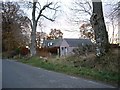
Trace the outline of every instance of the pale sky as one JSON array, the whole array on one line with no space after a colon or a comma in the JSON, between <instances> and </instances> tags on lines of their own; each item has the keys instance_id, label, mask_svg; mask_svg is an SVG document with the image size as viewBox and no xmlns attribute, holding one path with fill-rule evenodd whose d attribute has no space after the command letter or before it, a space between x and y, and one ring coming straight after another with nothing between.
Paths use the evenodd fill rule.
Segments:
<instances>
[{"instance_id":1,"label":"pale sky","mask_svg":"<svg viewBox=\"0 0 120 90\"><path fill-rule=\"evenodd\" d=\"M49 33L51 28L55 29L53 28L60 29L63 33L63 38L79 38L79 26L81 25L77 25L72 23L71 24L68 18L70 18L73 13L71 12L69 8L73 7L72 6L72 2L75 0L42 0L42 3L41 0L37 0L40 1L41 5L47 4L45 3L48 1L59 2L60 7L61 5L60 10L62 10L62 11L57 13L57 17L55 21L56 22L53 22L46 20L43 22L43 32ZM106 3L110 4L113 3L120 1L118 0L102 0L103 4L103 8L104 14L107 13L109 13L111 10L112 9L108 6L106 6ZM26 12L31 19L32 13L32 11L28 10L29 9L25 9L24 8L25 14ZM20 2L25 0L2 0L5 1L15 1ZM110 26L109 30L109 34L111 38L111 36L112 29ZM38 25L37 31L41 31ZM109 20L105 18L105 21L107 21ZM72 32L67 31L69 30ZM108 28L107 25L106 27ZM33 0L29 0L31 1ZM117 33L116 31L115 33Z\"/></svg>"},{"instance_id":2,"label":"pale sky","mask_svg":"<svg viewBox=\"0 0 120 90\"><path fill-rule=\"evenodd\" d=\"M61 2L60 6L61 4L62 13L59 13L58 17L57 17L55 22L51 22L47 20L45 23L46 24L43 30L44 31L47 33L49 33L51 28L55 29L53 28L59 29L64 33L63 36L65 38L79 38L79 33L80 35L79 30L79 26L81 25L77 25L69 22L71 21L68 20L68 16L70 18L71 13L72 14L69 8L71 7L72 3L74 0L53 0L55 2ZM117 2L119 0L108 0L110 1L106 0L102 0L103 4L103 8L104 14L106 13L110 13L111 9L109 6L106 6L107 3L110 4ZM111 38L112 27L109 27L109 33L108 33ZM104 19L107 21L108 21L106 18ZM117 34L118 32L116 31L115 33ZM72 32L67 31L69 30ZM108 30L107 26L106 27ZM50 1L52 0L50 0L48 0Z\"/></svg>"}]
</instances>

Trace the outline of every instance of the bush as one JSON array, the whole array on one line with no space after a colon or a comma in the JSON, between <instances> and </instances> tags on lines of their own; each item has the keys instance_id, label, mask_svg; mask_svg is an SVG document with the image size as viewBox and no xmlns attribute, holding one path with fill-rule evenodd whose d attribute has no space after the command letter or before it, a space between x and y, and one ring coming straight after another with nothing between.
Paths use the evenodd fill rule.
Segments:
<instances>
[{"instance_id":1,"label":"bush","mask_svg":"<svg viewBox=\"0 0 120 90\"><path fill-rule=\"evenodd\" d=\"M73 49L74 54L77 55L86 55L90 52L94 52L93 46L89 45L83 45L85 46L80 46L77 48Z\"/></svg>"},{"instance_id":2,"label":"bush","mask_svg":"<svg viewBox=\"0 0 120 90\"><path fill-rule=\"evenodd\" d=\"M16 48L15 51L17 55L20 54L20 48Z\"/></svg>"},{"instance_id":3,"label":"bush","mask_svg":"<svg viewBox=\"0 0 120 90\"><path fill-rule=\"evenodd\" d=\"M20 54L23 56L27 55L31 52L30 51L29 49L25 47L21 47L20 50Z\"/></svg>"},{"instance_id":4,"label":"bush","mask_svg":"<svg viewBox=\"0 0 120 90\"><path fill-rule=\"evenodd\" d=\"M96 58L96 57L95 53L89 53L86 57L83 53L83 55L78 54L77 56L76 54L72 56L68 57L66 57L66 61L71 62L72 62L73 66L76 67L82 67L93 68L97 70L104 70L112 72L116 72L117 74L118 70L118 66L119 67L118 65L120 56L119 57L118 53L120 50L120 49L111 49L106 55L99 58Z\"/></svg>"},{"instance_id":5,"label":"bush","mask_svg":"<svg viewBox=\"0 0 120 90\"><path fill-rule=\"evenodd\" d=\"M14 50L10 51L4 52L2 54L2 58L12 58L16 55L17 55L16 51Z\"/></svg>"},{"instance_id":6,"label":"bush","mask_svg":"<svg viewBox=\"0 0 120 90\"><path fill-rule=\"evenodd\" d=\"M7 51L2 53L2 58L19 58L21 56L25 56L29 54L30 52L30 50L24 47L20 48L16 48L15 50Z\"/></svg>"}]
</instances>

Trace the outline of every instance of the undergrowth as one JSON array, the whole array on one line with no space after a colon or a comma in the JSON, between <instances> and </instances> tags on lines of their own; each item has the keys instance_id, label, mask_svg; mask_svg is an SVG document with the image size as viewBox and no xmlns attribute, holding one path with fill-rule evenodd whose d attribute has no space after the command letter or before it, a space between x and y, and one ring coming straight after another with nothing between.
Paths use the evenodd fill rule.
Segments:
<instances>
[{"instance_id":1,"label":"undergrowth","mask_svg":"<svg viewBox=\"0 0 120 90\"><path fill-rule=\"evenodd\" d=\"M117 85L120 78L119 76L118 67L118 58L120 57L116 51L112 52L112 51L110 52L103 57L99 58L101 59L96 59L95 55L93 54L95 53L90 54L87 56L75 56L75 55L67 57L56 58L52 58L45 60L42 58L42 59L39 57L34 57L27 59L29 58L25 59L21 59L18 61L34 66L44 68L48 70L51 70L64 73L71 75L83 77L91 79L103 81L114 85Z\"/></svg>"}]
</instances>

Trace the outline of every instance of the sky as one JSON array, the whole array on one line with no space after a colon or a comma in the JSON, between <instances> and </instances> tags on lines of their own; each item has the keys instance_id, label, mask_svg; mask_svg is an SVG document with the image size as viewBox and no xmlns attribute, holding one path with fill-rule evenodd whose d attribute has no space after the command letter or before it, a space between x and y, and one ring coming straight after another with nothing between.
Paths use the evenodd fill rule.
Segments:
<instances>
[{"instance_id":1,"label":"sky","mask_svg":"<svg viewBox=\"0 0 120 90\"><path fill-rule=\"evenodd\" d=\"M51 22L47 20L46 22L45 20L45 26L43 30L44 32L49 33L51 28L55 29L53 28L59 29L64 33L63 36L65 38L79 38L80 35L79 30L80 25L73 24L73 22L70 22L69 18L74 16L70 16L74 13L68 8L71 8L72 6L72 2L74 2L74 0L52 0L55 2L60 2L61 7L62 11L63 12L58 13L60 12L57 13L59 14L58 17L57 17L55 22ZM111 9L112 8L108 5L108 7L106 4L110 4L115 3L119 0L102 0L103 4L103 8L104 16L106 15L104 14L110 13ZM112 33L111 35L112 31L112 27L110 25L109 27L109 33L108 33L111 38ZM108 22L110 21L105 18L105 21ZM117 34L118 32L116 31L115 33ZM108 26L105 27L108 29ZM40 30L38 27L38 31Z\"/></svg>"},{"instance_id":2,"label":"sky","mask_svg":"<svg viewBox=\"0 0 120 90\"><path fill-rule=\"evenodd\" d=\"M47 4L45 3L48 1L59 2L60 7L61 5L60 10L61 11L57 13L57 17L55 21L56 22L52 22L47 20L41 20L43 25L42 30L42 31L47 33L48 34L52 28L55 29L53 28L60 29L63 33L63 38L79 38L80 32L79 34L79 29L80 25L75 24L68 19L74 16L71 15L74 14L70 9L73 5L72 4L74 3L71 3L75 1L73 0L42 0L42 3L41 0L37 0L40 1L41 5ZM115 3L119 1L120 0L102 0L103 4L104 17L106 15L104 14L110 13L111 9L112 8L108 5L105 4L108 4ZM32 16L32 11L27 9L23 9L24 11L28 16L29 17L31 18ZM111 25L110 27L109 25L109 35L111 38L112 29ZM37 31L41 31L41 29L38 25ZM25 0L14 0L18 2L24 1ZM46 14L50 15L52 13L47 13L49 12L48 10ZM108 22L109 22L109 20L105 18L105 21ZM12 0L2 0L5 1L14 1ZM81 17L83 18L85 17L86 19L86 16ZM105 27L108 29L108 26ZM116 32L115 32L116 34L118 33Z\"/></svg>"},{"instance_id":3,"label":"sky","mask_svg":"<svg viewBox=\"0 0 120 90\"><path fill-rule=\"evenodd\" d=\"M69 23L68 16L70 15L68 15L70 12L69 8L71 4L72 1L70 0L53 0L53 3L54 2L59 2L59 5L62 6L58 9L61 10L57 12L57 16L55 20L55 22L53 22L46 20L42 23L44 24L43 31L46 32L48 34L49 33L51 28L52 28L55 29L53 28L60 29L63 33L63 37L66 38L78 38L79 36L78 37L79 31L79 27L74 25L71 25L71 23ZM39 27L38 26L38 31L40 31ZM76 31L73 31L74 28ZM52 0L49 0L51 1L52 1Z\"/></svg>"}]
</instances>

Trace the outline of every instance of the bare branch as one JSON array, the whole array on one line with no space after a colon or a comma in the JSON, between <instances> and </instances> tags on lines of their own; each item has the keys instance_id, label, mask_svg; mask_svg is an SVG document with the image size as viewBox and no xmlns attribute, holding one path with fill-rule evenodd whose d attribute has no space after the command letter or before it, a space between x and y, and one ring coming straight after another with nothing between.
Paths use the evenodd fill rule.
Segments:
<instances>
[{"instance_id":1,"label":"bare branch","mask_svg":"<svg viewBox=\"0 0 120 90\"><path fill-rule=\"evenodd\" d=\"M57 9L61 7L59 6L56 7L56 6L58 3L58 2L54 4L54 7L47 7L50 9L55 11L59 11Z\"/></svg>"},{"instance_id":2,"label":"bare branch","mask_svg":"<svg viewBox=\"0 0 120 90\"><path fill-rule=\"evenodd\" d=\"M84 12L90 15L91 16L92 15L89 11L84 8L82 9L84 10L80 9L72 9L78 12L82 11L83 12Z\"/></svg>"},{"instance_id":3,"label":"bare branch","mask_svg":"<svg viewBox=\"0 0 120 90\"><path fill-rule=\"evenodd\" d=\"M48 7L53 4L52 1L51 3L44 5L42 9L40 11L36 21L38 21L43 11L44 10Z\"/></svg>"},{"instance_id":4,"label":"bare branch","mask_svg":"<svg viewBox=\"0 0 120 90\"><path fill-rule=\"evenodd\" d=\"M41 5L38 1L37 4L38 4L40 8L38 9L41 9Z\"/></svg>"},{"instance_id":5,"label":"bare branch","mask_svg":"<svg viewBox=\"0 0 120 90\"><path fill-rule=\"evenodd\" d=\"M112 10L111 10L110 14L109 14L105 17L109 17L110 19L114 19L118 18L118 16L120 9L120 1L115 4L106 4L112 6Z\"/></svg>"},{"instance_id":6,"label":"bare branch","mask_svg":"<svg viewBox=\"0 0 120 90\"><path fill-rule=\"evenodd\" d=\"M80 31L74 30L65 30L63 31L72 32L78 32Z\"/></svg>"},{"instance_id":7,"label":"bare branch","mask_svg":"<svg viewBox=\"0 0 120 90\"><path fill-rule=\"evenodd\" d=\"M80 1L79 5L82 9L78 9L79 11L84 11L85 13L88 13L91 16L92 14L89 12L90 9L88 11L83 4L85 4L88 5L88 2L85 3L81 3ZM89 5L90 5L90 4Z\"/></svg>"},{"instance_id":8,"label":"bare branch","mask_svg":"<svg viewBox=\"0 0 120 90\"><path fill-rule=\"evenodd\" d=\"M61 7L59 6L55 8L47 7L50 9L56 11L58 11L57 8Z\"/></svg>"},{"instance_id":9,"label":"bare branch","mask_svg":"<svg viewBox=\"0 0 120 90\"><path fill-rule=\"evenodd\" d=\"M48 16L46 16L42 14L40 15L47 19L53 22L54 21L56 21L52 19L47 17Z\"/></svg>"},{"instance_id":10,"label":"bare branch","mask_svg":"<svg viewBox=\"0 0 120 90\"><path fill-rule=\"evenodd\" d=\"M89 5L89 10L92 10L92 5L91 7L90 2L87 1L88 7ZM91 15L92 15L92 14L91 13Z\"/></svg>"},{"instance_id":11,"label":"bare branch","mask_svg":"<svg viewBox=\"0 0 120 90\"><path fill-rule=\"evenodd\" d=\"M71 9L74 13L73 14L74 18L73 16L73 20L74 22L78 21L76 22L80 23L80 21L84 21L80 19L83 19L80 17L84 15L91 16L92 14L92 7L89 1L86 0L82 2L83 1L76 0L78 1L74 1L73 3L73 7ZM87 18L86 17L86 19L87 19ZM78 20L76 20L76 19L77 19ZM88 19L88 21L89 21L89 20Z\"/></svg>"}]
</instances>

